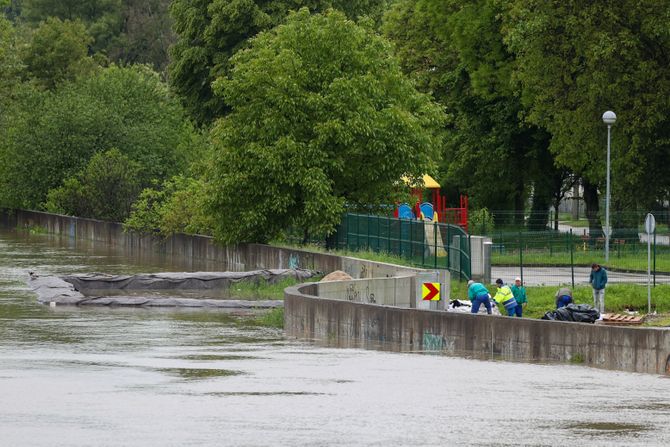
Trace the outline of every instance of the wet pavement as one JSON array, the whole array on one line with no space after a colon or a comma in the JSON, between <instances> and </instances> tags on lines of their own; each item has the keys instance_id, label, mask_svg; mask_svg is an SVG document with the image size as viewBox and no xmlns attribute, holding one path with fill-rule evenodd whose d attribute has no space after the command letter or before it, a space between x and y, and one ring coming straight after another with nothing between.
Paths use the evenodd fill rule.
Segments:
<instances>
[{"instance_id":1,"label":"wet pavement","mask_svg":"<svg viewBox=\"0 0 670 447\"><path fill-rule=\"evenodd\" d=\"M245 320L220 310L52 307L39 305L26 286L27 271L54 274L93 272L122 273L216 269L216 265L181 265L155 258L129 259L117 250L38 235L0 231L0 444L10 446L189 446L209 445L254 446L274 445L305 446L486 445L670 445L670 381L668 377L607 371L572 365L550 365L468 360L443 356L327 348L286 339L280 330L249 326Z\"/></svg>"}]
</instances>

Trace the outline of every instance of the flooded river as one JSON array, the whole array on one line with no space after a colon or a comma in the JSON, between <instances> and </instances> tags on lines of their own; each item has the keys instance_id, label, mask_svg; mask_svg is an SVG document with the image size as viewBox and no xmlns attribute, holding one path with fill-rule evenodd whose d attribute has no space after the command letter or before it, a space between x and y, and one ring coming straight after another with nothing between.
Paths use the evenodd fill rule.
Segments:
<instances>
[{"instance_id":1,"label":"flooded river","mask_svg":"<svg viewBox=\"0 0 670 447\"><path fill-rule=\"evenodd\" d=\"M578 366L477 361L442 356L331 349L285 339L281 331L244 326L240 319L220 311L160 309L49 307L38 305L25 283L29 271L59 274L78 272L132 273L216 268L208 265L172 265L157 259L131 259L109 248L96 248L44 236L0 230L0 446L181 446L218 445L245 446L276 445L300 446L493 445L670 445L670 381L667 377L606 371Z\"/></svg>"}]
</instances>

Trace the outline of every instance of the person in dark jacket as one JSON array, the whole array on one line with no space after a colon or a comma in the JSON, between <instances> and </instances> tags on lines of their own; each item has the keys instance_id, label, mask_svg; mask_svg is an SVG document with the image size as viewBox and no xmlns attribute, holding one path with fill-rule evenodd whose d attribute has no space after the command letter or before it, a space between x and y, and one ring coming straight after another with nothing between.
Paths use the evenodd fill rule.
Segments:
<instances>
[{"instance_id":1,"label":"person in dark jacket","mask_svg":"<svg viewBox=\"0 0 670 447\"><path fill-rule=\"evenodd\" d=\"M606 270L595 262L592 266L589 282L593 288L594 306L601 314L605 312L605 289L608 279Z\"/></svg>"}]
</instances>

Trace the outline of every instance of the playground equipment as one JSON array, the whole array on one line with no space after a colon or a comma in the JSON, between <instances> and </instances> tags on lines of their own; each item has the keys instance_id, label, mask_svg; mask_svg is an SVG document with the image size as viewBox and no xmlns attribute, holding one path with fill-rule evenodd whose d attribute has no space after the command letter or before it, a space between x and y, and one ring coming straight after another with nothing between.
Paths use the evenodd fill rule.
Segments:
<instances>
[{"instance_id":1,"label":"playground equipment","mask_svg":"<svg viewBox=\"0 0 670 447\"><path fill-rule=\"evenodd\" d=\"M437 222L458 225L466 231L468 230L468 196L461 195L459 199L459 207L455 208L447 208L446 203L446 197L440 194L440 185L431 176L427 174L423 176L423 187L412 186L408 178L404 177L403 181L411 187L411 196L416 199L415 204L411 206L407 203L399 204L394 213L394 217L402 219L418 219L427 222ZM425 189L429 190L431 195L431 202L424 202L423 199Z\"/></svg>"}]
</instances>

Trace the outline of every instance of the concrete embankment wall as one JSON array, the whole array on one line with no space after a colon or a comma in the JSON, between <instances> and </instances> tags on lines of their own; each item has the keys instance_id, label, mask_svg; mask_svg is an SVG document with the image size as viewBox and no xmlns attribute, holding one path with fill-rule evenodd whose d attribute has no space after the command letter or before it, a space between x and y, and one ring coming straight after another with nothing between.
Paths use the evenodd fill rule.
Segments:
<instances>
[{"instance_id":1,"label":"concrete embankment wall","mask_svg":"<svg viewBox=\"0 0 670 447\"><path fill-rule=\"evenodd\" d=\"M285 328L287 335L303 339L320 340L339 347L358 347L405 351L429 351L485 359L497 359L530 362L576 362L600 368L645 373L670 374L670 331L661 329L613 327L598 325L443 312L402 308L330 299L317 296L322 285L308 284L290 288L285 291Z\"/></svg>"},{"instance_id":2,"label":"concrete embankment wall","mask_svg":"<svg viewBox=\"0 0 670 447\"><path fill-rule=\"evenodd\" d=\"M189 260L208 260L210 269L222 271L241 271L263 269L302 268L328 273L337 270L345 271L354 278L380 278L414 274L423 270L329 254L257 244L242 244L227 246L218 245L211 237L176 234L166 238L129 232L124 232L121 224L33 211L19 210L7 210L0 213L0 223L7 227L40 227L50 233L77 240L96 242L119 248L124 255L135 255L150 254L181 260L180 264L189 265Z\"/></svg>"}]
</instances>

